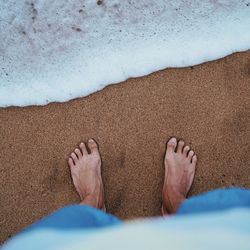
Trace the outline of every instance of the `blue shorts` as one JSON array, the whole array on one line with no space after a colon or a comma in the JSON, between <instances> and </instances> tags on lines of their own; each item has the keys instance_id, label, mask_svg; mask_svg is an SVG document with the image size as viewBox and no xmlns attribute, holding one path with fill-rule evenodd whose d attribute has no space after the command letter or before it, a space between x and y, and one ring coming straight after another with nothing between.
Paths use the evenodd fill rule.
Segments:
<instances>
[{"instance_id":1,"label":"blue shorts","mask_svg":"<svg viewBox=\"0 0 250 250\"><path fill-rule=\"evenodd\" d=\"M69 229L89 229L110 226L122 223L122 221L115 216L105 213L100 210L88 206L80 205L70 205L58 210L50 215L33 224L24 231L25 232L35 229L40 228ZM220 189L212 191L196 196L192 197L184 202L178 210L177 215L189 214L198 213L218 211L240 207L250 207L250 190L246 189L238 188L230 188L226 189Z\"/></svg>"}]
</instances>

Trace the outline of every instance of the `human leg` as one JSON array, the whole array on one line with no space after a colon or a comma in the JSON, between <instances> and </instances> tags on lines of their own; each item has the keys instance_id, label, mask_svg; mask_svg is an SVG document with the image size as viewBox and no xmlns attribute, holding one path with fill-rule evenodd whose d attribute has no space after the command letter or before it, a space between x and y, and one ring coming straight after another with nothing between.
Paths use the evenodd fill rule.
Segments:
<instances>
[{"instance_id":1,"label":"human leg","mask_svg":"<svg viewBox=\"0 0 250 250\"><path fill-rule=\"evenodd\" d=\"M227 188L215 190L186 199L187 194L193 182L196 167L197 157L189 146L184 146L185 143L182 140L177 143L176 138L171 138L168 142L164 163L165 167L165 178L163 190L163 198L162 215L176 214L185 214L207 212L229 209L237 207L250 207L250 190L241 188Z\"/></svg>"},{"instance_id":2,"label":"human leg","mask_svg":"<svg viewBox=\"0 0 250 250\"><path fill-rule=\"evenodd\" d=\"M90 139L87 144L83 143L80 143L79 147L74 150L69 159L68 162L70 169L73 183L81 199L80 203L76 205L67 206L53 213L30 226L26 231L39 228L58 228L62 229L81 228L95 228L118 224L122 222L118 218L110 214L105 213L106 209L104 203L104 191L101 173L101 159L97 143L94 140Z\"/></svg>"}]
</instances>

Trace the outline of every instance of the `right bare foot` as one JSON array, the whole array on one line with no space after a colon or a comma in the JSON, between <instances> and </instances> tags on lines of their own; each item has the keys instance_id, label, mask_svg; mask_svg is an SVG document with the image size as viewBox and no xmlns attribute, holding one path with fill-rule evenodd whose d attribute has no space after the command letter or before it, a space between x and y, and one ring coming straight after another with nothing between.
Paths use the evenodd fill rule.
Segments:
<instances>
[{"instance_id":1,"label":"right bare foot","mask_svg":"<svg viewBox=\"0 0 250 250\"><path fill-rule=\"evenodd\" d=\"M81 203L80 204L92 206L101 209L105 211L104 198L104 192L102 179L101 172L101 159L97 143L92 139L90 139L87 144L88 148L89 148L90 154L88 152L86 148L85 143L80 143L79 148L76 148L68 160L68 164L69 164L74 185L81 199Z\"/></svg>"},{"instance_id":2,"label":"right bare foot","mask_svg":"<svg viewBox=\"0 0 250 250\"><path fill-rule=\"evenodd\" d=\"M197 157L188 145L184 147L184 141L179 141L177 146L177 142L176 138L171 138L167 144L167 148L164 162L165 168L165 177L163 191L163 198L162 213L163 215L172 214L176 213L177 210L181 204L185 200L193 182L197 160Z\"/></svg>"}]
</instances>

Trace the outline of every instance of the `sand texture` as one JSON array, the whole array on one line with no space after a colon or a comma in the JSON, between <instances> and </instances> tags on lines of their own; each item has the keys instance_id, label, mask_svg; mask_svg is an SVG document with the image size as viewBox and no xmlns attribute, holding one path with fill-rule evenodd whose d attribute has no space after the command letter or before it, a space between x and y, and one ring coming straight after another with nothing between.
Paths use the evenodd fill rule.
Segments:
<instances>
[{"instance_id":1,"label":"sand texture","mask_svg":"<svg viewBox=\"0 0 250 250\"><path fill-rule=\"evenodd\" d=\"M110 86L101 91L90 96L65 103L54 103L46 106L19 108L13 107L0 109L0 183L1 187L0 206L1 243L34 221L65 205L79 202L78 196L73 188L66 159L78 143L91 137L95 138L99 144L102 158L107 211L125 219L148 216L158 216L160 211L164 169L163 160L166 140L174 135L183 139L193 147L198 156L198 169L190 195L196 194L216 188L228 186L237 186L250 187L249 121L250 117L250 51L232 55L220 60L182 69L168 69L135 79L129 79L126 83Z\"/></svg>"}]
</instances>

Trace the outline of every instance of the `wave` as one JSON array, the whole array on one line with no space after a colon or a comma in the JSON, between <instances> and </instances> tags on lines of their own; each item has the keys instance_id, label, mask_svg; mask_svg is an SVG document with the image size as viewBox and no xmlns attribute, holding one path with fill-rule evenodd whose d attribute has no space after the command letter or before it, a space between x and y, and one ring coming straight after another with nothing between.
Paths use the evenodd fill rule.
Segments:
<instances>
[{"instance_id":1,"label":"wave","mask_svg":"<svg viewBox=\"0 0 250 250\"><path fill-rule=\"evenodd\" d=\"M142 76L169 67L182 67L194 65L220 58L235 52L247 50L250 48L250 1L226 0L145 0L141 1L133 0L74 0L66 1L32 0L26 1L0 0L0 107L11 106L44 105L50 102L63 102L71 99L88 95L103 88L108 85L120 82L132 77Z\"/></svg>"}]
</instances>

